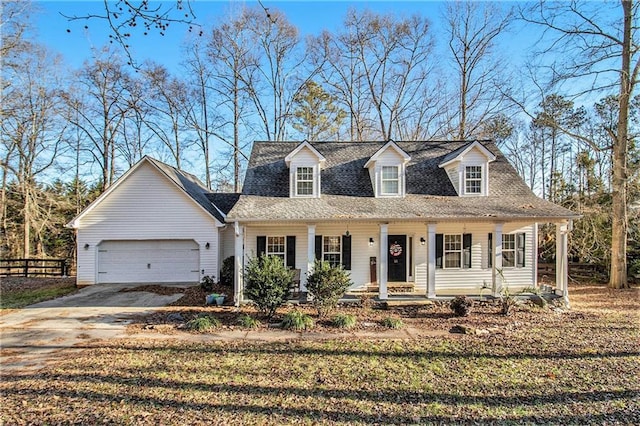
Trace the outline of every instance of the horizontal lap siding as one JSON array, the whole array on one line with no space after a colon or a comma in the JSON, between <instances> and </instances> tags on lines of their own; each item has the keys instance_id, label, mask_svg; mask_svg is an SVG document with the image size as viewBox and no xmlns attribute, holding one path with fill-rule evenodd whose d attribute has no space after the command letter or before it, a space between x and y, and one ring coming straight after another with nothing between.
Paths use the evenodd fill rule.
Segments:
<instances>
[{"instance_id":1,"label":"horizontal lap siding","mask_svg":"<svg viewBox=\"0 0 640 426\"><path fill-rule=\"evenodd\" d=\"M437 224L436 233L472 233L472 269L436 269L436 293L440 295L453 294L479 294L483 284L492 287L492 272L487 263L488 249L488 232L494 232L494 224ZM380 261L380 226L376 223L347 224L326 224L318 223L316 227L315 235L344 235L347 229L352 237L352 261L351 278L354 284L351 289L364 288L370 281L369 257L376 257L379 267ZM247 225L245 231L245 258L255 255L257 235L279 236L296 235L296 268L301 269L301 277L305 281L307 272L307 225ZM413 237L413 277L408 276L408 280L414 280L415 292L426 294L427 268L427 246L419 244L421 236L427 239L427 225L423 223L389 223L388 228L388 235L406 235L409 245L409 237ZM537 252L533 243L533 226L524 224L504 225L504 232L526 232L526 268L508 268L503 271L509 287L515 289L531 285L533 274L533 255ZM369 248L369 237L374 239L374 246Z\"/></svg>"},{"instance_id":2,"label":"horizontal lap siding","mask_svg":"<svg viewBox=\"0 0 640 426\"><path fill-rule=\"evenodd\" d=\"M475 294L489 294L491 290L482 290L483 285L492 288L492 269L488 267L488 233L495 233L495 226L491 224L438 224L435 232L445 234L472 233L472 267L468 269L463 268L441 269L436 269L436 295ZM503 233L526 232L525 251L525 268L503 268L503 274L509 289L517 290L533 284L533 259L537 250L533 242L533 225L517 224L504 224Z\"/></svg>"},{"instance_id":3,"label":"horizontal lap siding","mask_svg":"<svg viewBox=\"0 0 640 426\"><path fill-rule=\"evenodd\" d=\"M96 247L102 240L194 240L200 248L200 270L204 269L204 275L218 275L218 236L217 221L201 208L186 194L176 187L162 174L151 165L147 163L142 165L130 175L104 199L81 218L78 230L78 281L80 285L94 284L96 276ZM210 249L204 248L208 241ZM89 244L89 249L84 249L85 244Z\"/></svg>"}]
</instances>

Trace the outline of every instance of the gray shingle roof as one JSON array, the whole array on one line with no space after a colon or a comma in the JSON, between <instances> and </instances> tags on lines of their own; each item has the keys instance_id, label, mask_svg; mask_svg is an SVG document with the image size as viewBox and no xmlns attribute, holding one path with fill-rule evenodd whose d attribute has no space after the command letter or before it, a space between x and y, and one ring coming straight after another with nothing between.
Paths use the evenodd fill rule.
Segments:
<instances>
[{"instance_id":1,"label":"gray shingle roof","mask_svg":"<svg viewBox=\"0 0 640 426\"><path fill-rule=\"evenodd\" d=\"M321 198L289 198L289 171L284 161L285 156L298 146L293 142L256 142L253 147L241 197L228 214L227 220L290 221L360 219L403 220L473 219L486 220L493 218L516 219L560 219L578 217L575 213L535 196L493 143L484 141L483 146L496 155L496 160L489 165L489 197L458 197L445 171L437 166L468 145L469 141L423 141L419 142L396 142L411 158L406 171L406 198L375 198L368 170L363 167L368 159L387 142L315 142L311 143L327 160L321 175Z\"/></svg>"},{"instance_id":2,"label":"gray shingle roof","mask_svg":"<svg viewBox=\"0 0 640 426\"><path fill-rule=\"evenodd\" d=\"M225 224L225 219L223 215L228 213L231 207L237 199L238 194L212 194L208 188L196 177L193 175L147 156L147 159L159 168L164 174L181 188L195 201L220 222Z\"/></svg>"}]
</instances>

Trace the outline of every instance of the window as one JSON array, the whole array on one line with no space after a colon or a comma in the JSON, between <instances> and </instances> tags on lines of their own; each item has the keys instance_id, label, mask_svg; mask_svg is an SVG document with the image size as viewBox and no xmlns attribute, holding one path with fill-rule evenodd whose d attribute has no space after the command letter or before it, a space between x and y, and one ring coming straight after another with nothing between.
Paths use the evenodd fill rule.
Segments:
<instances>
[{"instance_id":1,"label":"window","mask_svg":"<svg viewBox=\"0 0 640 426\"><path fill-rule=\"evenodd\" d=\"M482 166L465 166L465 194L482 194Z\"/></svg>"},{"instance_id":2,"label":"window","mask_svg":"<svg viewBox=\"0 0 640 426\"><path fill-rule=\"evenodd\" d=\"M286 253L285 236L268 236L267 239L266 250L266 254L270 256L278 256L285 260Z\"/></svg>"},{"instance_id":3,"label":"window","mask_svg":"<svg viewBox=\"0 0 640 426\"><path fill-rule=\"evenodd\" d=\"M313 195L313 182L314 178L313 167L297 167L296 174L296 195L300 196L309 195Z\"/></svg>"},{"instance_id":4,"label":"window","mask_svg":"<svg viewBox=\"0 0 640 426\"><path fill-rule=\"evenodd\" d=\"M516 245L515 234L503 234L502 245L503 267L514 267L515 263Z\"/></svg>"},{"instance_id":5,"label":"window","mask_svg":"<svg viewBox=\"0 0 640 426\"><path fill-rule=\"evenodd\" d=\"M444 268L461 268L462 251L462 236L459 234L452 235L444 234Z\"/></svg>"},{"instance_id":6,"label":"window","mask_svg":"<svg viewBox=\"0 0 640 426\"><path fill-rule=\"evenodd\" d=\"M328 262L332 267L336 267L341 265L341 236L323 236L323 260Z\"/></svg>"},{"instance_id":7,"label":"window","mask_svg":"<svg viewBox=\"0 0 640 426\"><path fill-rule=\"evenodd\" d=\"M399 166L382 166L381 189L381 194L392 195L397 195L399 192Z\"/></svg>"}]
</instances>

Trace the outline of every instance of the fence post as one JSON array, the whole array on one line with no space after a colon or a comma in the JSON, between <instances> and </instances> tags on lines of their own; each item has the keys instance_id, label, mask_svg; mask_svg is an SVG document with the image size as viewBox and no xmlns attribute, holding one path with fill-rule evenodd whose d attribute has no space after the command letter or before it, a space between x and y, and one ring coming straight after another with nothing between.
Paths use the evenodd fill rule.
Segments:
<instances>
[{"instance_id":1,"label":"fence post","mask_svg":"<svg viewBox=\"0 0 640 426\"><path fill-rule=\"evenodd\" d=\"M29 262L29 260L28 259L24 259L24 268L23 273L24 277L28 277L28 273L29 267L28 268Z\"/></svg>"}]
</instances>

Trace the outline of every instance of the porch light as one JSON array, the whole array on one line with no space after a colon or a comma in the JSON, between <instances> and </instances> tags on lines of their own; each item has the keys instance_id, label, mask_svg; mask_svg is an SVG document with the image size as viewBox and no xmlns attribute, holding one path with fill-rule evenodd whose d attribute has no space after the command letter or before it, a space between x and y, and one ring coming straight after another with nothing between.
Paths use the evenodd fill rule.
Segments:
<instances>
[{"instance_id":1,"label":"porch light","mask_svg":"<svg viewBox=\"0 0 640 426\"><path fill-rule=\"evenodd\" d=\"M371 248L374 244L374 240L371 236L369 239L369 245Z\"/></svg>"},{"instance_id":2,"label":"porch light","mask_svg":"<svg viewBox=\"0 0 640 426\"><path fill-rule=\"evenodd\" d=\"M420 240L420 244L424 246L426 243L426 241L424 237L421 237Z\"/></svg>"},{"instance_id":3,"label":"porch light","mask_svg":"<svg viewBox=\"0 0 640 426\"><path fill-rule=\"evenodd\" d=\"M207 250L210 249L210 244L208 241L205 245L205 247Z\"/></svg>"},{"instance_id":4,"label":"porch light","mask_svg":"<svg viewBox=\"0 0 640 426\"><path fill-rule=\"evenodd\" d=\"M84 248L86 250L88 250L90 246L88 243L85 243Z\"/></svg>"}]
</instances>

